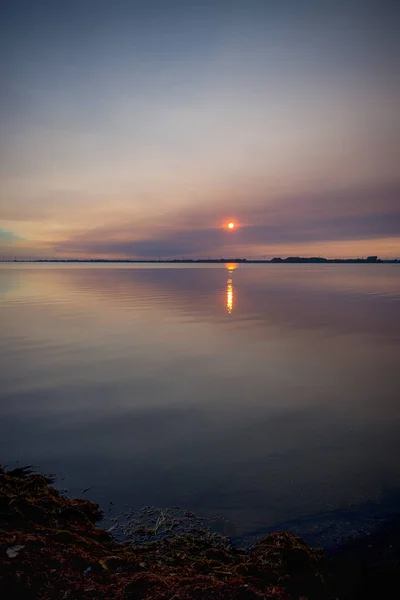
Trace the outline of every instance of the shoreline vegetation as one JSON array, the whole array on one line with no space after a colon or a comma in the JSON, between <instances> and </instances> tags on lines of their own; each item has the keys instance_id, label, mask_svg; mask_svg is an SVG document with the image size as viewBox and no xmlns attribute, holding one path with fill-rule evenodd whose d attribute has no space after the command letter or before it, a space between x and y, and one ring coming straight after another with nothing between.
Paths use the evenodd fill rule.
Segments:
<instances>
[{"instance_id":1,"label":"shoreline vegetation","mask_svg":"<svg viewBox=\"0 0 400 600\"><path fill-rule=\"evenodd\" d=\"M353 258L331 259L320 257L301 257L296 256L284 258L276 257L269 260L263 260L243 258L220 258L196 259L184 258L164 259L160 258L156 259L96 259L98 258L79 259L45 258L41 259L29 258L11 259L3 258L0 262L15 263L98 263L141 263L145 264L150 263L173 264L177 263L190 264L235 264L239 263L252 264L319 264L387 264L400 263L400 258L396 259L381 259L376 256L370 256L366 258Z\"/></svg>"},{"instance_id":2,"label":"shoreline vegetation","mask_svg":"<svg viewBox=\"0 0 400 600\"><path fill-rule=\"evenodd\" d=\"M4 599L40 600L79 599L162 600L360 600L395 597L400 569L400 522L392 522L382 531L349 543L331 556L309 546L304 540L287 532L275 532L261 538L249 548L234 548L228 538L202 527L192 513L185 513L186 519L161 527L160 519L147 521L135 529L134 541L120 541L112 533L113 527L106 531L97 525L103 516L99 506L86 499L71 499L53 486L54 477L42 475L29 467L8 470L0 466L0 588ZM164 535L157 535L161 528Z\"/></svg>"}]
</instances>

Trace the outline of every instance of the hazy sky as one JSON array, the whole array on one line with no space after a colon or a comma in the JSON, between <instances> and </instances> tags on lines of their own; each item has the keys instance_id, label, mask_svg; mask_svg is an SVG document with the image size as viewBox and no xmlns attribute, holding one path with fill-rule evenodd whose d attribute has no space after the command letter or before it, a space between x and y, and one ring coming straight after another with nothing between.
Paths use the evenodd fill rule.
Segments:
<instances>
[{"instance_id":1,"label":"hazy sky","mask_svg":"<svg viewBox=\"0 0 400 600\"><path fill-rule=\"evenodd\" d=\"M400 256L399 82L398 2L382 0L4 0L0 10L0 132L1 136L0 251L3 255L128 257L305 255L350 256L377 254L383 257ZM239 226L229 233L224 226L232 218Z\"/></svg>"}]
</instances>

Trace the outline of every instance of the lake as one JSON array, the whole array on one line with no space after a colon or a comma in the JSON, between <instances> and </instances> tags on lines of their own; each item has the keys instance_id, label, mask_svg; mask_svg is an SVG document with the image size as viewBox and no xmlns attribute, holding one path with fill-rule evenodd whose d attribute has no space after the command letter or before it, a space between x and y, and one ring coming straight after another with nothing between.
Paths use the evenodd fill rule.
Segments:
<instances>
[{"instance_id":1,"label":"lake","mask_svg":"<svg viewBox=\"0 0 400 600\"><path fill-rule=\"evenodd\" d=\"M0 462L38 465L41 470L65 476L58 483L73 495L91 487L84 495L106 507L111 500L116 509L149 505L160 507L180 506L205 516L223 516L233 523L233 534L244 540L278 527L289 528L324 546L354 530L361 531L398 510L400 491L400 265L272 265L17 264L0 264Z\"/></svg>"}]
</instances>

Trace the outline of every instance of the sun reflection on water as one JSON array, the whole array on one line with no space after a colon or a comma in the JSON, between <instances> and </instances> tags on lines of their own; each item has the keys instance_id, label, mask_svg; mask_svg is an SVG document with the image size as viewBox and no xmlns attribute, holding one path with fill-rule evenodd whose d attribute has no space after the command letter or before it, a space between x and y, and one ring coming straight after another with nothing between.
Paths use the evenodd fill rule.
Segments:
<instances>
[{"instance_id":1,"label":"sun reflection on water","mask_svg":"<svg viewBox=\"0 0 400 600\"><path fill-rule=\"evenodd\" d=\"M226 292L226 305L227 311L230 315L232 313L234 306L234 295L233 280L230 276L227 281ZM231 276L233 272L237 267L237 265L233 263L228 263L226 266L228 270L229 275Z\"/></svg>"},{"instance_id":2,"label":"sun reflection on water","mask_svg":"<svg viewBox=\"0 0 400 600\"><path fill-rule=\"evenodd\" d=\"M233 307L234 298L233 291L232 279L228 279L227 283L226 302L227 310L229 314L232 313Z\"/></svg>"}]
</instances>

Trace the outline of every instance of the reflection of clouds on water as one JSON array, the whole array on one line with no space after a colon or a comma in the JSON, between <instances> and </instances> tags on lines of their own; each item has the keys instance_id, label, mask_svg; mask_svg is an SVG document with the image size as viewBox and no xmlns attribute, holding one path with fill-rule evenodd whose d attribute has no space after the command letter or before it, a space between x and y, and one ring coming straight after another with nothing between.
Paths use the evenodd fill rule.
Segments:
<instances>
[{"instance_id":1,"label":"reflection of clouds on water","mask_svg":"<svg viewBox=\"0 0 400 600\"><path fill-rule=\"evenodd\" d=\"M214 266L96 266L46 265L0 268L1 290L14 290L11 299L0 297L0 451L5 461L33 462L48 472L62 471L73 477L77 492L90 484L102 498L124 505L182 506L214 514L220 511L247 533L286 523L304 533L308 526L307 515L322 515L328 510L361 505L367 498L380 499L383 486L400 486L398 421L399 417L398 344L400 337L398 320L397 271L391 265L347 266L234 265ZM329 516L318 522L323 530Z\"/></svg>"},{"instance_id":2,"label":"reflection of clouds on water","mask_svg":"<svg viewBox=\"0 0 400 600\"><path fill-rule=\"evenodd\" d=\"M16 279L15 274L4 269L3 268L0 277L0 297L4 297L3 298L12 296L15 291L19 286L17 278Z\"/></svg>"},{"instance_id":3,"label":"reflection of clouds on water","mask_svg":"<svg viewBox=\"0 0 400 600\"><path fill-rule=\"evenodd\" d=\"M12 285L8 285L6 282L2 281L0 284L0 296L2 296L4 297L12 294L13 287Z\"/></svg>"},{"instance_id":4,"label":"reflection of clouds on water","mask_svg":"<svg viewBox=\"0 0 400 600\"><path fill-rule=\"evenodd\" d=\"M262 266L228 264L224 266L166 267L76 267L26 269L19 273L13 269L15 279L14 288L19 297L36 299L45 295L60 298L70 306L75 305L76 309L88 311L86 319L101 318L106 304L109 309L108 318L114 320L138 317L146 311L153 321L183 318L216 326L225 319L231 299L236 325L245 322L246 326L235 329L241 337L262 337L264 329L273 326L286 331L306 331L334 335L342 334L371 335L392 340L400 338L400 323L397 317L399 295L396 265L367 266L340 266L330 265L323 267L266 265ZM60 310L59 303L47 306L48 310ZM237 287L240 286L240 307L237 302ZM6 274L2 269L0 282ZM231 279L232 291L228 286Z\"/></svg>"}]
</instances>

